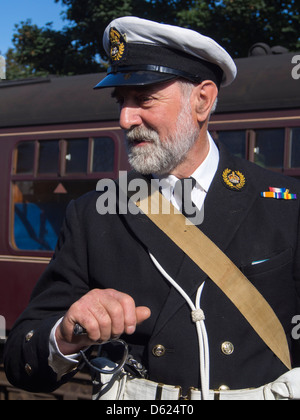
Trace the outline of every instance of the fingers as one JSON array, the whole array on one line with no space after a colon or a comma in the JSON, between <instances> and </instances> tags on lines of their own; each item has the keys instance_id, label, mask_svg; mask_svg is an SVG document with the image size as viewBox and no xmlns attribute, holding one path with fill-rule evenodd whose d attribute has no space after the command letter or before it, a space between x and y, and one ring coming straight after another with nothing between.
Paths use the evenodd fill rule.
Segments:
<instances>
[{"instance_id":1,"label":"fingers","mask_svg":"<svg viewBox=\"0 0 300 420\"><path fill-rule=\"evenodd\" d=\"M72 306L64 318L56 333L56 337L58 345L63 354L71 354L96 342L104 342L119 337L125 333L129 335L134 333L137 325L143 322L151 316L151 312L149 308L145 307L140 307L136 308L134 300L128 295L111 289L105 290L99 290L97 289L90 292ZM86 331L86 336L75 337L73 333L76 324L81 325Z\"/></svg>"},{"instance_id":2,"label":"fingers","mask_svg":"<svg viewBox=\"0 0 300 420\"><path fill-rule=\"evenodd\" d=\"M122 335L125 331L125 333L130 335L134 333L136 328L137 323L136 308L134 300L128 295L110 289L106 291L109 297L106 307L111 321L112 331L112 335Z\"/></svg>"},{"instance_id":3,"label":"fingers","mask_svg":"<svg viewBox=\"0 0 300 420\"><path fill-rule=\"evenodd\" d=\"M147 307L140 307L136 308L136 315L137 325L141 324L142 323L151 317L151 312L149 308Z\"/></svg>"}]
</instances>

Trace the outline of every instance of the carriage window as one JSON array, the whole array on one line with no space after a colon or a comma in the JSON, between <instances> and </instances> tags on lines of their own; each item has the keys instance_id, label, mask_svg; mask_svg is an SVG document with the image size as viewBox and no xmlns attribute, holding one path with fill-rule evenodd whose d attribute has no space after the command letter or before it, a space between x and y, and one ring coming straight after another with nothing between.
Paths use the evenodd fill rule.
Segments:
<instances>
[{"instance_id":1,"label":"carriage window","mask_svg":"<svg viewBox=\"0 0 300 420\"><path fill-rule=\"evenodd\" d=\"M300 128L293 128L291 131L292 150L291 163L291 167L294 168L300 168Z\"/></svg>"},{"instance_id":2,"label":"carriage window","mask_svg":"<svg viewBox=\"0 0 300 420\"><path fill-rule=\"evenodd\" d=\"M16 166L15 173L18 174L33 174L34 170L35 147L35 142L23 142L18 145L16 152Z\"/></svg>"},{"instance_id":3,"label":"carriage window","mask_svg":"<svg viewBox=\"0 0 300 420\"><path fill-rule=\"evenodd\" d=\"M57 174L59 170L59 140L55 141L43 141L39 142L39 165L38 174Z\"/></svg>"},{"instance_id":4,"label":"carriage window","mask_svg":"<svg viewBox=\"0 0 300 420\"><path fill-rule=\"evenodd\" d=\"M47 251L52 252L55 248L68 204L88 192L96 190L96 185L100 177L113 177L115 166L115 143L113 139L108 137L96 137L92 138L67 139L63 138L25 141L18 143L13 153L13 163L11 185L11 217L10 242L15 250L22 251Z\"/></svg>"},{"instance_id":5,"label":"carriage window","mask_svg":"<svg viewBox=\"0 0 300 420\"><path fill-rule=\"evenodd\" d=\"M70 201L77 198L89 191L95 191L97 180L63 180L40 181L18 181L12 183L13 207L14 205L13 220L13 231L12 231L14 247L19 250L32 251L52 251L55 249L60 230L62 225L66 209Z\"/></svg>"},{"instance_id":6,"label":"carriage window","mask_svg":"<svg viewBox=\"0 0 300 420\"><path fill-rule=\"evenodd\" d=\"M92 172L114 172L115 145L113 140L110 138L101 137L103 138L95 138L93 142L93 161Z\"/></svg>"},{"instance_id":7,"label":"carriage window","mask_svg":"<svg viewBox=\"0 0 300 420\"><path fill-rule=\"evenodd\" d=\"M89 139L75 139L73 140L67 140L66 167L66 174L83 173L87 172L88 155L89 145Z\"/></svg>"},{"instance_id":8,"label":"carriage window","mask_svg":"<svg viewBox=\"0 0 300 420\"><path fill-rule=\"evenodd\" d=\"M223 143L229 150L232 154L236 156L241 158L245 158L246 156L246 132L241 130L242 131L221 131L213 133L213 138Z\"/></svg>"},{"instance_id":9,"label":"carriage window","mask_svg":"<svg viewBox=\"0 0 300 420\"><path fill-rule=\"evenodd\" d=\"M270 168L283 168L284 162L284 156L285 134L285 129L267 129L265 130L256 130L256 134L254 150L254 162L259 165L263 167Z\"/></svg>"}]
</instances>

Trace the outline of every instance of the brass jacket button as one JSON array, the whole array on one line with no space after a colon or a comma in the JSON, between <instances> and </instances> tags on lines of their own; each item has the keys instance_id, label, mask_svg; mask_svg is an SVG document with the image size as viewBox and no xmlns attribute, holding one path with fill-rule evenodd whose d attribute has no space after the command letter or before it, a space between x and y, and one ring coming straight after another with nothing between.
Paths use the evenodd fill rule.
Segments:
<instances>
[{"instance_id":1,"label":"brass jacket button","mask_svg":"<svg viewBox=\"0 0 300 420\"><path fill-rule=\"evenodd\" d=\"M160 357L164 356L166 352L166 348L162 345L159 344L155 346L152 350L152 354L156 357Z\"/></svg>"},{"instance_id":2,"label":"brass jacket button","mask_svg":"<svg viewBox=\"0 0 300 420\"><path fill-rule=\"evenodd\" d=\"M223 385L219 387L218 391L220 392L224 391L222 392L226 391L229 391L230 389L227 385Z\"/></svg>"},{"instance_id":3,"label":"brass jacket button","mask_svg":"<svg viewBox=\"0 0 300 420\"><path fill-rule=\"evenodd\" d=\"M233 354L234 352L234 345L230 342L223 342L221 346L221 350L223 354L228 356Z\"/></svg>"},{"instance_id":4,"label":"brass jacket button","mask_svg":"<svg viewBox=\"0 0 300 420\"><path fill-rule=\"evenodd\" d=\"M33 372L33 370L31 366L27 363L25 366L25 371L28 376L32 376Z\"/></svg>"},{"instance_id":5,"label":"brass jacket button","mask_svg":"<svg viewBox=\"0 0 300 420\"><path fill-rule=\"evenodd\" d=\"M34 335L34 331L33 330L31 331L27 334L25 338L26 342L28 342L32 339Z\"/></svg>"}]
</instances>

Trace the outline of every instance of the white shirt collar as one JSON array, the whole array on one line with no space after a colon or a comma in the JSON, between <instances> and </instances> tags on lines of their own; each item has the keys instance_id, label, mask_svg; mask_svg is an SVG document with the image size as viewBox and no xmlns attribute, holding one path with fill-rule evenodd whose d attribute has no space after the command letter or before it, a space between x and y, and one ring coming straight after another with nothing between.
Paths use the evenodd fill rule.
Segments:
<instances>
[{"instance_id":1,"label":"white shirt collar","mask_svg":"<svg viewBox=\"0 0 300 420\"><path fill-rule=\"evenodd\" d=\"M191 176L197 181L196 187L200 189L206 193L208 192L217 171L219 163L220 157L219 151L217 147L210 134L208 133L210 148L209 152L206 158L200 166L196 170ZM171 200L175 185L178 179L175 175L160 176L160 177L153 175L154 178L159 180L159 184L162 190L163 195L168 199Z\"/></svg>"},{"instance_id":2,"label":"white shirt collar","mask_svg":"<svg viewBox=\"0 0 300 420\"><path fill-rule=\"evenodd\" d=\"M196 180L198 185L207 193L208 192L217 171L219 163L220 157L219 151L217 147L210 134L208 132L208 136L210 145L210 149L208 154L206 158L203 163L199 166L193 174L192 177Z\"/></svg>"}]
</instances>

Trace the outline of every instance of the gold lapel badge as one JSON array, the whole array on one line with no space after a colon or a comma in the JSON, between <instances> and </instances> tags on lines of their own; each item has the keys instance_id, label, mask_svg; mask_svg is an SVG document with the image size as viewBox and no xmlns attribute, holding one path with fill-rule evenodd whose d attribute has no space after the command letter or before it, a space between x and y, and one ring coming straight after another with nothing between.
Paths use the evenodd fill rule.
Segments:
<instances>
[{"instance_id":1,"label":"gold lapel badge","mask_svg":"<svg viewBox=\"0 0 300 420\"><path fill-rule=\"evenodd\" d=\"M227 187L231 190L236 191L240 191L245 187L246 183L246 179L244 175L239 171L234 171L230 169L227 168L223 173L222 177L225 185Z\"/></svg>"}]
</instances>

